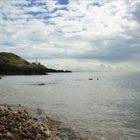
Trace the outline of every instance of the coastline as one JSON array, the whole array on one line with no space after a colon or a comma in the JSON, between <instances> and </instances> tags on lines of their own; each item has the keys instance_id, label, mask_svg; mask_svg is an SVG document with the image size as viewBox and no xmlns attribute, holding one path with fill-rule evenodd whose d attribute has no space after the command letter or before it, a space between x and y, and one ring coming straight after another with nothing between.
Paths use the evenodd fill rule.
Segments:
<instances>
[{"instance_id":1,"label":"coastline","mask_svg":"<svg viewBox=\"0 0 140 140\"><path fill-rule=\"evenodd\" d=\"M24 139L28 140L85 140L85 139L79 136L77 136L75 132L70 128L65 128L61 126L61 122L52 119L48 116L46 112L39 108L35 109L31 109L20 105L14 106L16 105L0 104L0 139L10 140L14 139L15 140L20 140Z\"/></svg>"}]
</instances>

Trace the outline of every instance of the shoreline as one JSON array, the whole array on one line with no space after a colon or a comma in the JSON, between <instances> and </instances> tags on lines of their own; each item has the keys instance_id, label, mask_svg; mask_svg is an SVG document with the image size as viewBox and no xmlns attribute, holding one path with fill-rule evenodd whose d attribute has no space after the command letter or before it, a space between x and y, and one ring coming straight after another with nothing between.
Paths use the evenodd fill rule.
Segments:
<instances>
[{"instance_id":1,"label":"shoreline","mask_svg":"<svg viewBox=\"0 0 140 140\"><path fill-rule=\"evenodd\" d=\"M39 108L35 109L31 109L20 105L20 104L16 106L17 105L0 104L0 139L11 140L25 140L23 139L30 140L85 140L85 139L81 137L76 135L76 133L70 128L69 127L67 128L61 126L61 122L56 120L51 119L47 114L46 112Z\"/></svg>"}]
</instances>

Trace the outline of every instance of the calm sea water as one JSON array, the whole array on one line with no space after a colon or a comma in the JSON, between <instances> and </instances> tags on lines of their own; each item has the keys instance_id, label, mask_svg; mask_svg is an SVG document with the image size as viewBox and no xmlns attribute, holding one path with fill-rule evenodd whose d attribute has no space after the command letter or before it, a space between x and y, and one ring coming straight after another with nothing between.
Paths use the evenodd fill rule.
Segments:
<instances>
[{"instance_id":1,"label":"calm sea water","mask_svg":"<svg viewBox=\"0 0 140 140\"><path fill-rule=\"evenodd\" d=\"M0 103L19 104L29 107L42 108L48 111L55 118L62 121L63 125L67 125L71 127L76 131L84 135L91 137L91 139L104 140L140 140L140 72L75 72L71 73L64 73L52 74L44 76L7 76L3 77L0 81ZM45 83L45 85L41 86L36 85L39 83ZM93 80L89 80L89 78L93 78Z\"/></svg>"}]
</instances>

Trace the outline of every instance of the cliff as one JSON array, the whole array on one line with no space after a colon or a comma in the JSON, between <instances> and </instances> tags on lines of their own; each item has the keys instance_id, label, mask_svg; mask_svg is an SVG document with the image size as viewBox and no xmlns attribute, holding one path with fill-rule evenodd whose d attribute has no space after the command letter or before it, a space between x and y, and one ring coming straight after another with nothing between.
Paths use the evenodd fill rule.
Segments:
<instances>
[{"instance_id":1,"label":"cliff","mask_svg":"<svg viewBox=\"0 0 140 140\"><path fill-rule=\"evenodd\" d=\"M44 75L48 72L69 72L71 71L57 70L46 68L43 64L42 66L39 62L39 64L31 63L27 61L15 54L14 53L0 52L0 75Z\"/></svg>"}]
</instances>

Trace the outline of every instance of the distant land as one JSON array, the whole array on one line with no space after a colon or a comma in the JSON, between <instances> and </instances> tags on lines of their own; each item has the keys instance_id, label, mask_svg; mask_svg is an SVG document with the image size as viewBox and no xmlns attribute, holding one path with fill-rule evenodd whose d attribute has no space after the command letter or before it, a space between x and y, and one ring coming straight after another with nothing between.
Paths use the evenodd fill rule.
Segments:
<instances>
[{"instance_id":1,"label":"distant land","mask_svg":"<svg viewBox=\"0 0 140 140\"><path fill-rule=\"evenodd\" d=\"M0 52L0 75L44 75L50 72L72 72L67 70L66 71L64 70L57 70L50 68L48 68L41 64L40 62L36 63L37 62L31 63L17 55L13 53L5 52Z\"/></svg>"}]
</instances>

